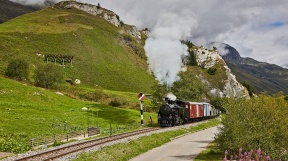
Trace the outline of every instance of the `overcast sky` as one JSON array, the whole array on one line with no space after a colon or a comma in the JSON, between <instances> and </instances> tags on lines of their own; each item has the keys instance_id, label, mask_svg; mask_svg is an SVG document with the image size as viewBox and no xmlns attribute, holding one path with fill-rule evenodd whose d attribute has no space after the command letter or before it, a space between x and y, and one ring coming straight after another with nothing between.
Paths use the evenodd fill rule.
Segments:
<instances>
[{"instance_id":1,"label":"overcast sky","mask_svg":"<svg viewBox=\"0 0 288 161\"><path fill-rule=\"evenodd\" d=\"M192 42L198 45L204 45L213 42L224 42L236 48L242 57L250 57L260 61L266 62L283 66L288 65L288 0L239 0L235 1L229 0L140 0L99 0L98 2L104 7L114 11L118 14L125 23L136 25L139 29L147 27L151 29L159 22L159 19L163 18L163 14L178 14L183 17L183 12L191 17L188 21L193 21L188 26L192 29L185 35L190 36ZM92 3L94 1L82 0L83 1ZM176 20L171 22L172 23L178 22Z\"/></svg>"},{"instance_id":2,"label":"overcast sky","mask_svg":"<svg viewBox=\"0 0 288 161\"><path fill-rule=\"evenodd\" d=\"M77 1L94 4L99 3L103 7L111 10L118 14L125 23L135 25L140 29L147 28L152 29L161 22L161 19L168 18L171 14L175 19L171 18L170 22L168 21L162 22L162 29L165 24L180 22L182 26L175 27L181 31L181 38L190 38L194 44L206 46L209 42L221 42L226 43L236 48L242 57L250 57L255 59L261 61L288 67L288 0L203 0L79 0ZM29 0L34 3L44 1L42 0ZM174 30L170 34L178 31ZM190 28L185 28L185 26Z\"/></svg>"}]
</instances>

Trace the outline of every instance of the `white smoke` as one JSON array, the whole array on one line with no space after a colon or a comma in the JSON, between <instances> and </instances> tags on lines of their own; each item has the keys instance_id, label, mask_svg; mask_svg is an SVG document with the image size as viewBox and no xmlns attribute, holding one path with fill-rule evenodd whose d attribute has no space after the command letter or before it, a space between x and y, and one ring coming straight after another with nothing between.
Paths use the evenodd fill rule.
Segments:
<instances>
[{"instance_id":1,"label":"white smoke","mask_svg":"<svg viewBox=\"0 0 288 161\"><path fill-rule=\"evenodd\" d=\"M166 97L167 97L171 100L174 101L178 98L172 93L168 93Z\"/></svg>"},{"instance_id":2,"label":"white smoke","mask_svg":"<svg viewBox=\"0 0 288 161\"><path fill-rule=\"evenodd\" d=\"M24 5L32 5L47 6L51 6L55 4L56 3L60 2L62 0L10 0L10 1Z\"/></svg>"},{"instance_id":3,"label":"white smoke","mask_svg":"<svg viewBox=\"0 0 288 161\"><path fill-rule=\"evenodd\" d=\"M197 26L195 19L187 11L183 11L178 13L170 12L163 13L160 17L157 22L153 27L148 39L146 40L144 49L145 49L148 60L149 67L153 72L156 77L160 83L164 83L170 86L178 79L178 74L183 64L182 57L188 55L187 49L188 49L186 45L179 42L186 39L191 36L191 30Z\"/></svg>"},{"instance_id":4,"label":"white smoke","mask_svg":"<svg viewBox=\"0 0 288 161\"><path fill-rule=\"evenodd\" d=\"M230 50L226 49L226 45L222 43L216 42L214 42L208 45L210 46L207 46L211 49L213 49L213 47L216 47L218 52L219 52L219 54L223 56L224 55L228 54L230 52L228 51Z\"/></svg>"}]
</instances>

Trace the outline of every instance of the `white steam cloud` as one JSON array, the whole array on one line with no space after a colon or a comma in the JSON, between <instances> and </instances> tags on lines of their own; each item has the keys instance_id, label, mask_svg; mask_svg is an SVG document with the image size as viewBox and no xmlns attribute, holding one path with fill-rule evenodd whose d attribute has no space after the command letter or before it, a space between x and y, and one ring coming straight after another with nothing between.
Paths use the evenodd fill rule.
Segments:
<instances>
[{"instance_id":1,"label":"white steam cloud","mask_svg":"<svg viewBox=\"0 0 288 161\"><path fill-rule=\"evenodd\" d=\"M164 83L170 86L178 79L177 75L181 69L183 56L188 55L187 49L188 49L186 45L181 43L180 41L189 37L192 30L197 24L193 17L188 16L192 14L187 14L187 11L183 11L177 14L175 13L165 13L160 16L160 18L152 29L151 33L145 43L145 49L148 60L149 67L153 72L156 77L160 83Z\"/></svg>"}]
</instances>

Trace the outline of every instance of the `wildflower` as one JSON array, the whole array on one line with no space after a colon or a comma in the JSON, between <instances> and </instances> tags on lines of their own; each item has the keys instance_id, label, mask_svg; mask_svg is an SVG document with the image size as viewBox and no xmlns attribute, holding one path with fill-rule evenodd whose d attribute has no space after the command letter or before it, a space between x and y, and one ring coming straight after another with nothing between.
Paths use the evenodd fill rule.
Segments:
<instances>
[{"instance_id":1,"label":"wildflower","mask_svg":"<svg viewBox=\"0 0 288 161\"><path fill-rule=\"evenodd\" d=\"M261 150L260 147L257 151L257 154L260 155L261 154Z\"/></svg>"},{"instance_id":2,"label":"wildflower","mask_svg":"<svg viewBox=\"0 0 288 161\"><path fill-rule=\"evenodd\" d=\"M240 148L239 151L240 154L242 152L242 148Z\"/></svg>"},{"instance_id":3,"label":"wildflower","mask_svg":"<svg viewBox=\"0 0 288 161\"><path fill-rule=\"evenodd\" d=\"M244 156L247 156L247 152L246 153L245 151Z\"/></svg>"},{"instance_id":4,"label":"wildflower","mask_svg":"<svg viewBox=\"0 0 288 161\"><path fill-rule=\"evenodd\" d=\"M224 154L226 155L224 156L227 156L228 152L226 149Z\"/></svg>"},{"instance_id":5,"label":"wildflower","mask_svg":"<svg viewBox=\"0 0 288 161\"><path fill-rule=\"evenodd\" d=\"M224 157L223 161L227 161L227 159L228 158Z\"/></svg>"},{"instance_id":6,"label":"wildflower","mask_svg":"<svg viewBox=\"0 0 288 161\"><path fill-rule=\"evenodd\" d=\"M270 156L266 156L266 160L269 161L270 160Z\"/></svg>"}]
</instances>

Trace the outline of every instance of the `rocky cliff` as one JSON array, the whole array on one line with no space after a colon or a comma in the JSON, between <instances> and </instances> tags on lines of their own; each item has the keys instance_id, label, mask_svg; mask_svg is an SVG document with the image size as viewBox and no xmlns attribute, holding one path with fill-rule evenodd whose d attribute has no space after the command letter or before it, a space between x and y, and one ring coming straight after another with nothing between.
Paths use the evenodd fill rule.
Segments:
<instances>
[{"instance_id":1,"label":"rocky cliff","mask_svg":"<svg viewBox=\"0 0 288 161\"><path fill-rule=\"evenodd\" d=\"M198 47L200 48L195 48L194 51L198 65L205 69L207 69L215 67L219 65L223 67L221 69L225 72L225 76L222 77L218 80L216 81L223 83L223 88L216 87L216 86L212 84L202 75L199 76L202 82L206 84L209 91L209 95L213 97L232 97L236 98L245 97L249 98L249 96L248 92L244 86L242 86L242 84L238 82L235 76L231 71L231 70L227 65L218 52L213 50L209 50L202 47Z\"/></svg>"},{"instance_id":2,"label":"rocky cliff","mask_svg":"<svg viewBox=\"0 0 288 161\"><path fill-rule=\"evenodd\" d=\"M85 12L99 17L104 19L110 23L118 27L123 25L124 24L120 19L118 15L112 11L109 10L95 5L85 3L81 3L74 1L62 1L55 5L66 9L75 8L81 10ZM129 25L125 24L124 31L125 32L127 33L137 40L141 40L141 32L135 27L137 26Z\"/></svg>"}]
</instances>

